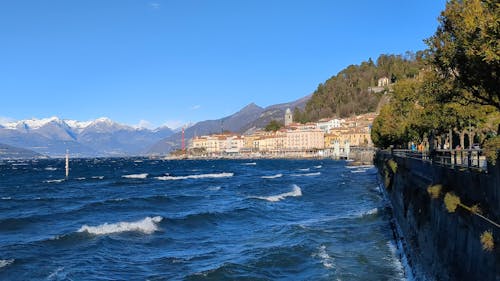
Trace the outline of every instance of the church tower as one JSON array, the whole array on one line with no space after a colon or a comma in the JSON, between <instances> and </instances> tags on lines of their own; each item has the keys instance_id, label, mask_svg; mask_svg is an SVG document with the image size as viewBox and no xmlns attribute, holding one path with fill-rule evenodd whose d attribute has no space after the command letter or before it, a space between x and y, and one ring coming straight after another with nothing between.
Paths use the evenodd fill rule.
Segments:
<instances>
[{"instance_id":1,"label":"church tower","mask_svg":"<svg viewBox=\"0 0 500 281\"><path fill-rule=\"evenodd\" d=\"M293 123L293 116L291 111L290 108L287 108L285 114L285 126L289 126L290 125Z\"/></svg>"}]
</instances>

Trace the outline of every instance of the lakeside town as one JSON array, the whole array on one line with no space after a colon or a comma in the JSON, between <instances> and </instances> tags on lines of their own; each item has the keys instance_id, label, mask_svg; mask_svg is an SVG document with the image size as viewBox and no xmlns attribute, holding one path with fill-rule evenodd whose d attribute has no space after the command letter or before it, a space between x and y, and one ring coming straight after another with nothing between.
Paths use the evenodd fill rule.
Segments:
<instances>
[{"instance_id":1,"label":"lakeside town","mask_svg":"<svg viewBox=\"0 0 500 281\"><path fill-rule=\"evenodd\" d=\"M343 119L335 118L325 118L318 121L302 124L294 121L291 110L287 109L284 118L284 126L275 130L269 130L259 129L247 134L236 134L228 132L200 136L196 136L188 142L186 157L191 158L311 158L318 157L349 158L349 154L352 147L374 147L370 137L372 122L378 114L370 113Z\"/></svg>"}]
</instances>

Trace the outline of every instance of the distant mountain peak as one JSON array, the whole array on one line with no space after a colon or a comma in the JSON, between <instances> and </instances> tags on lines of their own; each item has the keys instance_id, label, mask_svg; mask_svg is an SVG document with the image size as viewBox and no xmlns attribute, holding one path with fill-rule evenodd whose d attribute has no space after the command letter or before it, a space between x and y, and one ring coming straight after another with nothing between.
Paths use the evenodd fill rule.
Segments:
<instances>
[{"instance_id":1,"label":"distant mountain peak","mask_svg":"<svg viewBox=\"0 0 500 281\"><path fill-rule=\"evenodd\" d=\"M262 110L263 108L259 106L253 102L247 105L239 111L251 110L258 109Z\"/></svg>"},{"instance_id":2,"label":"distant mountain peak","mask_svg":"<svg viewBox=\"0 0 500 281\"><path fill-rule=\"evenodd\" d=\"M107 117L101 117L96 119L92 122L95 123L106 123L111 124L115 123L114 121Z\"/></svg>"},{"instance_id":3,"label":"distant mountain peak","mask_svg":"<svg viewBox=\"0 0 500 281\"><path fill-rule=\"evenodd\" d=\"M22 128L27 129L37 129L42 127L50 123L54 123L61 124L65 122L59 118L55 116L52 117L39 119L35 118L34 118L12 122L11 122L3 124L5 128L12 129Z\"/></svg>"}]
</instances>

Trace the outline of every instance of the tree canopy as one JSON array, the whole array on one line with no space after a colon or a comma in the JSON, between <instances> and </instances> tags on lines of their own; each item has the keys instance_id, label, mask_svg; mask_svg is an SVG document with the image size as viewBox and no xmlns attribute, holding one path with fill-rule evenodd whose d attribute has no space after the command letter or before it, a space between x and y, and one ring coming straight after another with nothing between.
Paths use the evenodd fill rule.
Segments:
<instances>
[{"instance_id":1,"label":"tree canopy","mask_svg":"<svg viewBox=\"0 0 500 281\"><path fill-rule=\"evenodd\" d=\"M497 0L451 0L447 4L439 19L440 24L435 34L426 41L430 48L431 62L443 79L447 79L453 82L458 90L445 92L441 99L464 102L472 102L493 106L500 110L500 25L500 5Z\"/></svg>"},{"instance_id":2,"label":"tree canopy","mask_svg":"<svg viewBox=\"0 0 500 281\"><path fill-rule=\"evenodd\" d=\"M426 137L458 135L463 146L465 133L469 136L469 144L478 136L485 141L484 145L492 151L500 150L497 132L500 122L499 72L500 68L500 3L492 0L449 0L439 19L440 24L435 34L426 41L430 49L425 51L424 66L416 79L399 79L393 87L394 91L390 95L390 102L380 110L380 115L373 121L372 138L376 146L385 147L390 145L404 146L411 141L420 142Z\"/></svg>"},{"instance_id":3,"label":"tree canopy","mask_svg":"<svg viewBox=\"0 0 500 281\"><path fill-rule=\"evenodd\" d=\"M284 126L283 125L283 124L276 120L272 120L266 125L265 130L266 131L277 131Z\"/></svg>"},{"instance_id":4,"label":"tree canopy","mask_svg":"<svg viewBox=\"0 0 500 281\"><path fill-rule=\"evenodd\" d=\"M415 53L408 52L404 55L380 55L375 64L371 59L358 65L351 65L347 67L334 76L319 85L306 105L305 110L301 111L297 109L294 112L294 120L301 122L316 121L322 118L331 117L335 116L340 118L375 111L382 95L389 90L387 85L385 85L386 89L382 89L373 90L377 85L377 80L386 76L392 83L401 79L412 78L417 76L421 67L425 53L421 52Z\"/></svg>"}]
</instances>

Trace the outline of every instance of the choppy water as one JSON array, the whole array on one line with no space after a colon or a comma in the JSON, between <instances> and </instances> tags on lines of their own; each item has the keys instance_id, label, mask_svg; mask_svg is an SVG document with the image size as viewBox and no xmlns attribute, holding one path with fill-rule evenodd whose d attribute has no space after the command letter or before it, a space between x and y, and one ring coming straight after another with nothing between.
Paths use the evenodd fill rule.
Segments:
<instances>
[{"instance_id":1,"label":"choppy water","mask_svg":"<svg viewBox=\"0 0 500 281\"><path fill-rule=\"evenodd\" d=\"M0 280L405 280L404 272L395 249L389 222L390 217L378 189L375 169L371 167L351 168L341 161L254 160L186 161L169 161L138 159L80 159L71 161L70 180L64 180L64 160L0 161Z\"/></svg>"}]
</instances>

